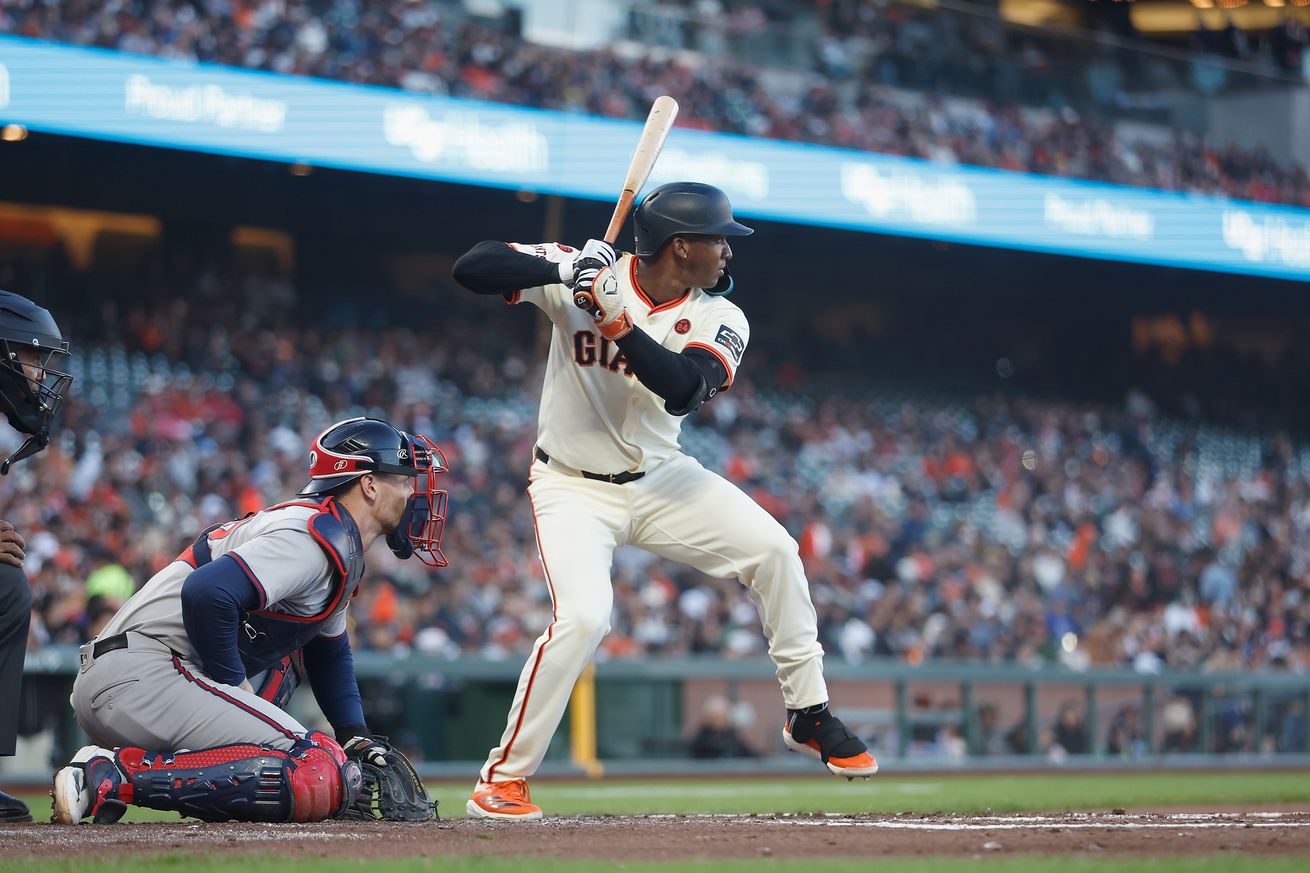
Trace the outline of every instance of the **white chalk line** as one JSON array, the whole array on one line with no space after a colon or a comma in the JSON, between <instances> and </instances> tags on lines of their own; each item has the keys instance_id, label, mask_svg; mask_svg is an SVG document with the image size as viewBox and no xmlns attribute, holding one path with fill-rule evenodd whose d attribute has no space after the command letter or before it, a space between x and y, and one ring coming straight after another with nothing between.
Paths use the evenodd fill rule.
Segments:
<instances>
[{"instance_id":1,"label":"white chalk line","mask_svg":"<svg viewBox=\"0 0 1310 873\"><path fill-rule=\"evenodd\" d=\"M643 799L654 798L711 798L740 797L742 793L741 787L721 785L687 786L655 785L639 787L613 786L578 787L552 787L548 785L540 789L541 799L553 798L587 800L611 800L623 798ZM895 783L886 785L871 784L859 786L873 793L913 795L939 794L945 787L939 783ZM748 792L751 796L772 796L783 797L796 795L796 790L791 786L776 784L751 787Z\"/></svg>"},{"instance_id":2,"label":"white chalk line","mask_svg":"<svg viewBox=\"0 0 1310 873\"><path fill-rule=\"evenodd\" d=\"M756 820L757 823L793 826L845 827L937 831L1048 830L1054 831L1079 829L1096 830L1175 830L1270 828L1310 828L1310 822L1070 822L1021 823L1001 822L984 823L972 822L920 822L887 820L871 821L827 820L766 820Z\"/></svg>"},{"instance_id":3,"label":"white chalk line","mask_svg":"<svg viewBox=\"0 0 1310 873\"><path fill-rule=\"evenodd\" d=\"M1256 828L1308 828L1310 820L1285 820L1285 812L1220 813L1178 813L1159 815L1131 814L1107 816L1103 814L1071 813L1056 817L1040 815L989 816L962 816L950 821L904 818L856 819L845 813L826 813L819 817L809 815L783 814L775 816L756 816L733 813L665 814L636 815L627 817L634 821L660 821L691 824L706 820L724 823L783 826L871 828L932 831L1047 830L1175 830L1237 829ZM597 820L588 816L550 818L557 824L586 824Z\"/></svg>"},{"instance_id":4,"label":"white chalk line","mask_svg":"<svg viewBox=\"0 0 1310 873\"><path fill-rule=\"evenodd\" d=\"M373 839L374 835L361 832L320 832L297 829L284 831L225 828L208 832L204 830L181 833L155 833L144 835L133 832L143 847L158 849L174 839L184 840L186 844L215 845L234 842L250 843L316 841L359 841ZM83 835L89 840L93 832L79 830L76 835L63 831L54 833L26 827L22 832L23 845L54 845L78 843Z\"/></svg>"}]
</instances>

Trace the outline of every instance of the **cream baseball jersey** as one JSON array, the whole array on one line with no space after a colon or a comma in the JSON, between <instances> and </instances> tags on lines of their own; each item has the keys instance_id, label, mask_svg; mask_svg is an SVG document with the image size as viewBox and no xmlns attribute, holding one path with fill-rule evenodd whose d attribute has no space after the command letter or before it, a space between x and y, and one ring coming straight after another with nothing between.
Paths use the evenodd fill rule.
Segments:
<instances>
[{"instance_id":1,"label":"cream baseball jersey","mask_svg":"<svg viewBox=\"0 0 1310 873\"><path fill-rule=\"evenodd\" d=\"M590 316L573 304L571 290L559 283L521 290L508 297L509 303L530 302L545 312L554 325L539 413L538 443L553 459L573 468L607 472L641 471L680 452L678 436L684 416L673 416L664 409L664 400L643 386L629 369L617 344L600 336ZM720 360L728 375L724 388L731 384L749 339L749 327L743 312L727 299L693 288L673 300L657 304L646 295L637 279L637 257L625 253L613 267L632 321L661 345L677 353L692 348L702 348ZM573 256L574 250L557 243L531 245L511 244L515 249L556 263Z\"/></svg>"},{"instance_id":2,"label":"cream baseball jersey","mask_svg":"<svg viewBox=\"0 0 1310 873\"><path fill-rule=\"evenodd\" d=\"M210 532L206 538L213 560L225 555L234 556L260 593L259 610L322 620L320 634L335 637L346 630L346 612L351 591L342 591L326 552L310 533L309 520L322 511L322 505L306 501L273 506L245 519L229 522ZM197 659L184 627L181 597L183 584L195 568L190 549L151 578L118 612L98 637L103 638L133 630L161 641L175 652Z\"/></svg>"}]
</instances>

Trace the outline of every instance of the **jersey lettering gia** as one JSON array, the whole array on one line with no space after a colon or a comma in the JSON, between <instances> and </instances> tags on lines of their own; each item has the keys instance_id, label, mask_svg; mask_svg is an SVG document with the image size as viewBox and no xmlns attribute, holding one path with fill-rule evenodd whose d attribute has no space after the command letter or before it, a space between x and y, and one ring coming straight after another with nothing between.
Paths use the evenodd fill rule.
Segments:
<instances>
[{"instance_id":1,"label":"jersey lettering gia","mask_svg":"<svg viewBox=\"0 0 1310 873\"><path fill-rule=\"evenodd\" d=\"M573 468L611 472L644 470L680 452L678 438L683 417L666 413L663 399L641 385L625 366L617 345L601 337L589 315L572 304L572 291L560 283L521 290L507 297L510 303L530 302L545 312L554 326L542 393L538 429L540 447L558 461ZM749 340L749 325L740 308L726 299L697 289L658 305L645 294L636 277L637 257L624 253L613 268L633 323L672 352L696 347L716 356L728 374L724 388L730 386ZM572 255L573 250L557 244L512 245L516 250L558 262Z\"/></svg>"}]
</instances>

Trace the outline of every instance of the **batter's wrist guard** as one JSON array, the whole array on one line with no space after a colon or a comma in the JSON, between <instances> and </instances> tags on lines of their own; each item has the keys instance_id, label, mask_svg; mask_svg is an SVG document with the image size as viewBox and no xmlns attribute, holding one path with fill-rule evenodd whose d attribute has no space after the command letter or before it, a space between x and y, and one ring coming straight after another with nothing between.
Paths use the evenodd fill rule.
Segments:
<instances>
[{"instance_id":1,"label":"batter's wrist guard","mask_svg":"<svg viewBox=\"0 0 1310 873\"><path fill-rule=\"evenodd\" d=\"M617 341L632 331L634 326L628 311L625 306L613 320L599 325L599 330L602 336L612 341Z\"/></svg>"},{"instance_id":2,"label":"batter's wrist guard","mask_svg":"<svg viewBox=\"0 0 1310 873\"><path fill-rule=\"evenodd\" d=\"M575 257L558 262L558 268L559 282L571 288L575 283L575 263L578 257Z\"/></svg>"}]
</instances>

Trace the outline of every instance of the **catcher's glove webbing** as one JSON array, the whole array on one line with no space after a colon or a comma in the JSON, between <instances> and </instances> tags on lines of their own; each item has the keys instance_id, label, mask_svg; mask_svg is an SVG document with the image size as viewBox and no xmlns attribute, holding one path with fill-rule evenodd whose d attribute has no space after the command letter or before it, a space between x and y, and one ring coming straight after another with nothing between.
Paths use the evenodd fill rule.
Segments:
<instances>
[{"instance_id":1,"label":"catcher's glove webbing","mask_svg":"<svg viewBox=\"0 0 1310 873\"><path fill-rule=\"evenodd\" d=\"M429 799L427 791L416 771L404 755L389 744L385 737L372 737L371 746L385 749L385 766L380 766L363 756L357 758L362 772L362 785L355 801L339 817L344 819L427 822L437 819L437 803Z\"/></svg>"}]
</instances>

